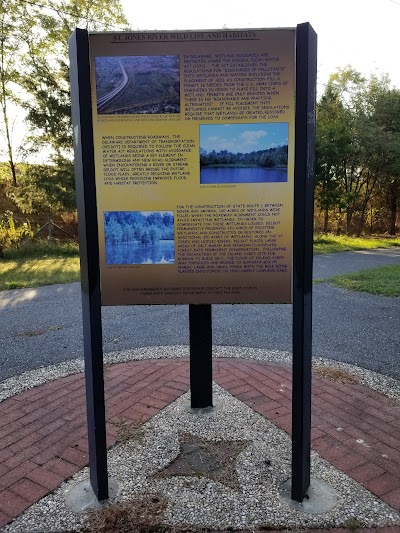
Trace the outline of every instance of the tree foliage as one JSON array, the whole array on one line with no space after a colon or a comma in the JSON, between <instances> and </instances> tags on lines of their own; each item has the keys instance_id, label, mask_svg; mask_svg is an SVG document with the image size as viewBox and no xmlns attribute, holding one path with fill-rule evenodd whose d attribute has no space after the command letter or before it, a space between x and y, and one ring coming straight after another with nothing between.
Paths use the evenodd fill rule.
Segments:
<instances>
[{"instance_id":1,"label":"tree foliage","mask_svg":"<svg viewBox=\"0 0 400 533\"><path fill-rule=\"evenodd\" d=\"M18 156L18 147L15 146L13 135L14 120L12 110L12 106L18 103L17 93L19 76L19 64L18 60L19 44L18 34L19 20L19 10L18 3L7 0L3 0L0 4L0 137L1 141L0 148L0 156L6 160L13 187L17 185L17 172L16 163Z\"/></svg>"},{"instance_id":2,"label":"tree foliage","mask_svg":"<svg viewBox=\"0 0 400 533\"><path fill-rule=\"evenodd\" d=\"M7 190L7 195L18 207L24 213L51 213L74 209L75 205L74 178L72 161L62 158L55 164L51 165L37 164L24 165L18 172L19 180L19 187L9 187Z\"/></svg>"},{"instance_id":3,"label":"tree foliage","mask_svg":"<svg viewBox=\"0 0 400 533\"><path fill-rule=\"evenodd\" d=\"M3 257L3 253L6 248L12 245L19 245L23 241L30 237L32 237L33 233L29 221L25 222L21 224L17 224L14 219L13 213L10 211L6 211L3 216L0 220L0 257Z\"/></svg>"},{"instance_id":4,"label":"tree foliage","mask_svg":"<svg viewBox=\"0 0 400 533\"><path fill-rule=\"evenodd\" d=\"M22 86L31 97L24 104L27 111L27 121L31 128L35 141L34 149L51 146L52 155L58 158L64 155L71 155L72 141L68 69L68 39L75 28L80 27L92 31L105 31L113 29L127 27L127 22L119 2L109 2L105 0L49 0L39 5L25 3L24 16L27 21L37 21L35 27L25 38L24 70L20 80ZM48 6L44 10L42 5Z\"/></svg>"},{"instance_id":5,"label":"tree foliage","mask_svg":"<svg viewBox=\"0 0 400 533\"><path fill-rule=\"evenodd\" d=\"M386 187L386 196L391 198L392 209L398 205L399 197L398 187L400 150L398 116L394 113L400 95L399 91L391 88L387 76L365 78L348 66L331 75L325 90L317 105L317 128L316 201L323 215L323 230L328 231L333 212L340 224L342 212L346 213L344 229L348 233L354 230L359 234L364 232L367 214L371 212L373 205ZM396 215L392 212L389 231L394 234Z\"/></svg>"},{"instance_id":6,"label":"tree foliage","mask_svg":"<svg viewBox=\"0 0 400 533\"><path fill-rule=\"evenodd\" d=\"M245 153L234 153L224 150L217 152L215 150L209 151L202 149L200 153L200 164L202 167L231 166L259 166L265 168L287 167L288 150L288 146L283 146Z\"/></svg>"},{"instance_id":7,"label":"tree foliage","mask_svg":"<svg viewBox=\"0 0 400 533\"><path fill-rule=\"evenodd\" d=\"M70 115L69 73L68 66L68 40L75 27L85 28L91 31L103 31L127 28L127 21L118 0L114 2L103 0L43 0L39 3L20 1L2 0L0 12L0 104L2 115L2 136L9 140L5 149L12 179L12 187L7 187L7 192L23 211L37 212L47 206L58 209L69 209L73 203L74 189L72 159L72 129ZM17 179L16 156L11 143L10 104L19 106L25 112L25 123L30 133L23 146L25 155L43 161L43 165L34 165L19 183Z\"/></svg>"},{"instance_id":8,"label":"tree foliage","mask_svg":"<svg viewBox=\"0 0 400 533\"><path fill-rule=\"evenodd\" d=\"M133 242L137 241L141 245L155 244L161 240L174 240L174 217L172 213L168 212L153 212L149 213L137 212L106 212L104 215L105 239L107 243L116 245L117 244Z\"/></svg>"},{"instance_id":9,"label":"tree foliage","mask_svg":"<svg viewBox=\"0 0 400 533\"><path fill-rule=\"evenodd\" d=\"M396 221L398 213L400 198L400 91L396 90L388 90L386 93L379 95L377 99L373 117L376 125L377 134L382 148L382 161L381 178L379 184L378 197L380 197L384 206L389 210L389 233L393 235L396 233Z\"/></svg>"},{"instance_id":10,"label":"tree foliage","mask_svg":"<svg viewBox=\"0 0 400 533\"><path fill-rule=\"evenodd\" d=\"M72 135L68 71L68 40L74 28L79 27L94 31L127 30L127 23L119 1L97 0L43 0L36 2L3 0L0 4L0 159L7 165L0 168L1 189L26 213L39 213L71 209L74 205L74 187L72 157ZM375 225L395 235L398 225L400 194L400 91L391 87L386 76L366 78L349 66L332 74L317 106L316 201L322 215L324 231L329 231L335 221L338 230L362 233L369 218L371 230ZM287 166L287 146L252 152L248 154L200 150L201 166L258 166L270 168ZM167 223L159 224L160 213L154 213L154 222L135 220L126 214L112 217L116 238L130 238L151 242L163 237ZM15 145L13 134L14 109L22 110L29 133L22 146ZM22 165L23 158L36 157L40 164Z\"/></svg>"}]
</instances>

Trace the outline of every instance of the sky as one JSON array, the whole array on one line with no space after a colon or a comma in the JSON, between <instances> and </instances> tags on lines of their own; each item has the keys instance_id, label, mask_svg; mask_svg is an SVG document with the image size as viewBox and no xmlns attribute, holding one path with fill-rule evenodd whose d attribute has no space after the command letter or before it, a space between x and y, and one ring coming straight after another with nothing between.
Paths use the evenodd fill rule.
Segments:
<instances>
[{"instance_id":1,"label":"sky","mask_svg":"<svg viewBox=\"0 0 400 533\"><path fill-rule=\"evenodd\" d=\"M265 124L236 124L200 125L200 147L208 151L216 150L215 151L227 150L233 153L248 153L253 151L269 149L279 146L286 145L288 141L288 123L275 123Z\"/></svg>"},{"instance_id":2,"label":"sky","mask_svg":"<svg viewBox=\"0 0 400 533\"><path fill-rule=\"evenodd\" d=\"M318 93L321 94L330 74L349 65L365 75L378 74L388 74L393 85L400 89L399 33L400 29L400 0L281 0L272 2L271 0L204 0L188 2L184 0L154 0L150 3L130 0L121 0L121 4L133 30L173 30L263 28L289 28L308 21L316 32L318 37Z\"/></svg>"}]
</instances>

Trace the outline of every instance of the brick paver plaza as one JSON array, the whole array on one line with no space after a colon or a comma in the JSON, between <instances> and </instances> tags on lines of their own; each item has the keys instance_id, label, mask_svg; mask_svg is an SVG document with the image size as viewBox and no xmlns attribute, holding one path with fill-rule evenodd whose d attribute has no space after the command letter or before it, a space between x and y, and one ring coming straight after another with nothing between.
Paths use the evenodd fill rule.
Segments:
<instances>
[{"instance_id":1,"label":"brick paver plaza","mask_svg":"<svg viewBox=\"0 0 400 533\"><path fill-rule=\"evenodd\" d=\"M4 525L58 486L88 463L85 390L84 375L80 373L39 386L0 402L0 526ZM395 509L400 512L400 406L385 396L365 386L355 383L342 384L315 375L313 382L312 446L320 455ZM122 419L142 424L189 389L189 361L184 359L135 361L108 366L105 371L107 434L108 447L115 444L118 429L114 423ZM291 429L291 369L288 365L233 359L215 359L213 363L213 379L228 392L289 433ZM366 530L362 532L399 533L399 526ZM345 529L330 530L343 533Z\"/></svg>"}]
</instances>

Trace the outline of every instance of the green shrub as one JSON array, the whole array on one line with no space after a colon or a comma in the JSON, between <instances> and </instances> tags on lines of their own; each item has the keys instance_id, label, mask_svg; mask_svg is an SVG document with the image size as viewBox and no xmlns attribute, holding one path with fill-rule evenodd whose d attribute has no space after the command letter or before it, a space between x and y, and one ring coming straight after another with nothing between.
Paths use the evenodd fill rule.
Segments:
<instances>
[{"instance_id":1,"label":"green shrub","mask_svg":"<svg viewBox=\"0 0 400 533\"><path fill-rule=\"evenodd\" d=\"M36 259L69 258L74 258L79 257L79 246L77 242L73 241L59 241L55 239L50 240L46 239L41 239L35 238L27 241L21 246L6 250L5 257L8 259L13 260Z\"/></svg>"},{"instance_id":2,"label":"green shrub","mask_svg":"<svg viewBox=\"0 0 400 533\"><path fill-rule=\"evenodd\" d=\"M17 225L14 219L13 212L9 211L6 211L2 220L0 220L0 256L3 256L5 250L13 246L19 246L21 242L30 237L34 234L28 221L20 225Z\"/></svg>"}]
</instances>

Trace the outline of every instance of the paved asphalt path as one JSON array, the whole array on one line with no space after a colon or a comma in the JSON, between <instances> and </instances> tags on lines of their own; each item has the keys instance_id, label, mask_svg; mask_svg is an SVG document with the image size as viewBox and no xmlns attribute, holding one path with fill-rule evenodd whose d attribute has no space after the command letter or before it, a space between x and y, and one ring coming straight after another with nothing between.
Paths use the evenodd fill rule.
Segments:
<instances>
[{"instance_id":1,"label":"paved asphalt path","mask_svg":"<svg viewBox=\"0 0 400 533\"><path fill-rule=\"evenodd\" d=\"M0 381L29 370L83 356L80 284L69 284L0 292ZM400 379L400 299L374 296L363 293L351 292L336 288L327 283L314 284L313 295L313 356L353 363ZM103 345L105 353L137 347L188 344L188 306L172 306L135 306L103 307ZM292 305L213 305L213 342L218 345L245 346L274 350L291 351ZM400 248L314 256L314 278L324 279L336 274L400 262Z\"/></svg>"}]
</instances>

